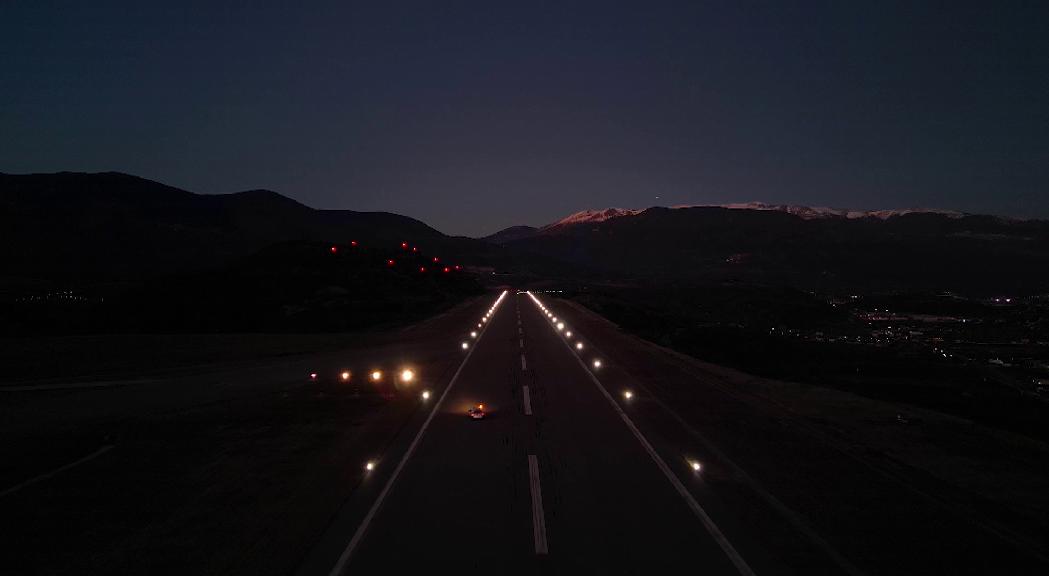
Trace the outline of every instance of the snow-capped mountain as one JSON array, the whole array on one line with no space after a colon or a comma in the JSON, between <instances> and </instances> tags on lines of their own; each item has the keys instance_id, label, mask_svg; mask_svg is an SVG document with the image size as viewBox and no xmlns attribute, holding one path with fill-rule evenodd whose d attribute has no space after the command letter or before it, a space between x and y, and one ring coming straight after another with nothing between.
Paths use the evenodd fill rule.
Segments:
<instances>
[{"instance_id":1,"label":"snow-capped mountain","mask_svg":"<svg viewBox=\"0 0 1049 576\"><path fill-rule=\"evenodd\" d=\"M918 208L883 210L862 210L778 204L771 204L760 202L715 205L676 206L673 208L702 207L718 207L730 209L745 210L778 211L790 213L806 219L829 218L842 218L853 219L872 218L887 219L891 217L917 213L927 213L938 214L953 218L960 218L965 216L963 212L936 209Z\"/></svg>"},{"instance_id":2,"label":"snow-capped mountain","mask_svg":"<svg viewBox=\"0 0 1049 576\"><path fill-rule=\"evenodd\" d=\"M632 216L644 211L641 209L625 209L612 207L602 210L585 210L577 212L548 225L541 227L539 231L548 231L567 226L578 224L602 222L614 218L625 216Z\"/></svg>"},{"instance_id":3,"label":"snow-capped mountain","mask_svg":"<svg viewBox=\"0 0 1049 576\"><path fill-rule=\"evenodd\" d=\"M943 215L952 218L960 218L966 216L962 212L946 210L919 208L875 210L842 209L826 207L780 204L772 204L761 202L750 202L746 203L677 205L670 209L702 208L722 208L736 210L776 211L788 213L806 219L842 218L851 219L876 218L884 220L896 216L918 213L926 213ZM572 214L553 223L540 228L541 232L577 224L602 222L610 219L640 214L645 209L628 209L612 207L602 210L585 210Z\"/></svg>"}]
</instances>

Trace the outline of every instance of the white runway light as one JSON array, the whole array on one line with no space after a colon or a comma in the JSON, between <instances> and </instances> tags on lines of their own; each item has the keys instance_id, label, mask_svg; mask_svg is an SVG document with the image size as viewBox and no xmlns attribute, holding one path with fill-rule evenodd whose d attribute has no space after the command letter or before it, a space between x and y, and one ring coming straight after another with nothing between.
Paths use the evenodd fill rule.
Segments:
<instances>
[{"instance_id":1,"label":"white runway light","mask_svg":"<svg viewBox=\"0 0 1049 576\"><path fill-rule=\"evenodd\" d=\"M557 329L560 331L564 329L564 324L562 323L558 323L557 325Z\"/></svg>"},{"instance_id":2,"label":"white runway light","mask_svg":"<svg viewBox=\"0 0 1049 576\"><path fill-rule=\"evenodd\" d=\"M477 337L477 333L476 331L472 331L470 334L471 338L475 338Z\"/></svg>"},{"instance_id":3,"label":"white runway light","mask_svg":"<svg viewBox=\"0 0 1049 576\"><path fill-rule=\"evenodd\" d=\"M695 472L699 472L702 468L701 464L697 461L690 461L690 466Z\"/></svg>"},{"instance_id":4,"label":"white runway light","mask_svg":"<svg viewBox=\"0 0 1049 576\"><path fill-rule=\"evenodd\" d=\"M381 380L382 378L382 372L379 370L374 370L370 375L372 380L377 382Z\"/></svg>"},{"instance_id":5,"label":"white runway light","mask_svg":"<svg viewBox=\"0 0 1049 576\"><path fill-rule=\"evenodd\" d=\"M431 395L430 391L427 390L422 392L421 396L423 400L427 400L429 399Z\"/></svg>"},{"instance_id":6,"label":"white runway light","mask_svg":"<svg viewBox=\"0 0 1049 576\"><path fill-rule=\"evenodd\" d=\"M571 331L567 331L565 335L567 338L571 338L572 337L572 333Z\"/></svg>"},{"instance_id":7,"label":"white runway light","mask_svg":"<svg viewBox=\"0 0 1049 576\"><path fill-rule=\"evenodd\" d=\"M414 372L410 369L404 369L400 375L402 382L410 382L414 380L415 376Z\"/></svg>"},{"instance_id":8,"label":"white runway light","mask_svg":"<svg viewBox=\"0 0 1049 576\"><path fill-rule=\"evenodd\" d=\"M633 393L632 392L628 390L623 393L624 398L628 400L632 399L633 395Z\"/></svg>"},{"instance_id":9,"label":"white runway light","mask_svg":"<svg viewBox=\"0 0 1049 576\"><path fill-rule=\"evenodd\" d=\"M367 471L373 471L375 468L375 462L373 461L368 461L365 465L366 472Z\"/></svg>"},{"instance_id":10,"label":"white runway light","mask_svg":"<svg viewBox=\"0 0 1049 576\"><path fill-rule=\"evenodd\" d=\"M585 347L584 346L582 342L577 342L576 344L576 348L577 350L581 350Z\"/></svg>"},{"instance_id":11,"label":"white runway light","mask_svg":"<svg viewBox=\"0 0 1049 576\"><path fill-rule=\"evenodd\" d=\"M464 342L461 343L461 348L464 350L468 349L469 345L468 343L464 341Z\"/></svg>"},{"instance_id":12,"label":"white runway light","mask_svg":"<svg viewBox=\"0 0 1049 576\"><path fill-rule=\"evenodd\" d=\"M602 364L601 360L594 360L593 363L593 367L596 369L601 367L603 365Z\"/></svg>"}]
</instances>

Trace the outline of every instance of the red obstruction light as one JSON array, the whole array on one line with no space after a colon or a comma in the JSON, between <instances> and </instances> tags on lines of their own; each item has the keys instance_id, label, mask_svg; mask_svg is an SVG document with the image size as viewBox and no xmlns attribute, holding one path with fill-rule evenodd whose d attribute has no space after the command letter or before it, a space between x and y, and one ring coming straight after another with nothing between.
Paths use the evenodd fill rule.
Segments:
<instances>
[{"instance_id":1,"label":"red obstruction light","mask_svg":"<svg viewBox=\"0 0 1049 576\"><path fill-rule=\"evenodd\" d=\"M351 246L354 247L358 246L358 242L355 240L351 240Z\"/></svg>"},{"instance_id":2,"label":"red obstruction light","mask_svg":"<svg viewBox=\"0 0 1049 576\"><path fill-rule=\"evenodd\" d=\"M404 249L408 249L408 243L406 242L402 242L401 244L401 248Z\"/></svg>"},{"instance_id":3,"label":"red obstruction light","mask_svg":"<svg viewBox=\"0 0 1049 576\"><path fill-rule=\"evenodd\" d=\"M424 273L426 272L426 268L424 267L420 267L419 270L420 273Z\"/></svg>"},{"instance_id":4,"label":"red obstruction light","mask_svg":"<svg viewBox=\"0 0 1049 576\"><path fill-rule=\"evenodd\" d=\"M387 266L389 266L391 267L395 265L395 260L391 259L388 259L387 262Z\"/></svg>"},{"instance_id":5,"label":"red obstruction light","mask_svg":"<svg viewBox=\"0 0 1049 576\"><path fill-rule=\"evenodd\" d=\"M418 248L414 246L411 248L412 252L417 252Z\"/></svg>"},{"instance_id":6,"label":"red obstruction light","mask_svg":"<svg viewBox=\"0 0 1049 576\"><path fill-rule=\"evenodd\" d=\"M434 264L435 263L439 262L439 258L435 256L432 260L433 260Z\"/></svg>"},{"instance_id":7,"label":"red obstruction light","mask_svg":"<svg viewBox=\"0 0 1049 576\"><path fill-rule=\"evenodd\" d=\"M337 246L333 245L330 248L330 252L333 254L337 253Z\"/></svg>"},{"instance_id":8,"label":"red obstruction light","mask_svg":"<svg viewBox=\"0 0 1049 576\"><path fill-rule=\"evenodd\" d=\"M448 273L450 272L450 268L448 267L444 267L443 270L444 273Z\"/></svg>"},{"instance_id":9,"label":"red obstruction light","mask_svg":"<svg viewBox=\"0 0 1049 576\"><path fill-rule=\"evenodd\" d=\"M457 271L461 270L461 266L459 265L455 265L454 268Z\"/></svg>"}]
</instances>

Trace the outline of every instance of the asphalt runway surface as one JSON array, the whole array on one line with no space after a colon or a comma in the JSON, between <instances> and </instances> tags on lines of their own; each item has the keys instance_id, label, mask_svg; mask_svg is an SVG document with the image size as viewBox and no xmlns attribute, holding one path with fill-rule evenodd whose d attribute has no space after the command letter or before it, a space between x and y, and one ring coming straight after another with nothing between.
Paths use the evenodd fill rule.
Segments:
<instances>
[{"instance_id":1,"label":"asphalt runway surface","mask_svg":"<svg viewBox=\"0 0 1049 576\"><path fill-rule=\"evenodd\" d=\"M623 333L594 313L563 300L509 290L493 310L498 293L478 299L406 330L369 335L347 350L216 368L166 378L21 384L1 393L0 516L6 572L21 574L365 574L465 570L502 574L649 574L673 570L718 574L1045 574L1045 536L1035 523L914 469L753 392L748 376L701 365ZM488 416L480 421L468 418L467 409L483 403ZM416 375L412 382L396 381L406 367ZM372 370L382 370L380 382L367 381Z\"/></svg>"}]
</instances>

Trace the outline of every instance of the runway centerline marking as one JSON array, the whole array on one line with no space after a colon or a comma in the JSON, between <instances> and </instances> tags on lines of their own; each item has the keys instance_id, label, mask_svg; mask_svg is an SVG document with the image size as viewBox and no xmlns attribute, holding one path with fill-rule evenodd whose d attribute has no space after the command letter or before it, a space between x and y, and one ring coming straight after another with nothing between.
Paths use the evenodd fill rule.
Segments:
<instances>
[{"instance_id":1,"label":"runway centerline marking","mask_svg":"<svg viewBox=\"0 0 1049 576\"><path fill-rule=\"evenodd\" d=\"M524 354L521 354L521 368L522 372L527 370L527 366L526 359Z\"/></svg>"},{"instance_id":2,"label":"runway centerline marking","mask_svg":"<svg viewBox=\"0 0 1049 576\"><path fill-rule=\"evenodd\" d=\"M523 339L519 339L519 348L523 349L524 345L523 343Z\"/></svg>"},{"instance_id":3,"label":"runway centerline marking","mask_svg":"<svg viewBox=\"0 0 1049 576\"><path fill-rule=\"evenodd\" d=\"M522 389L523 393L523 397L524 411L525 415L532 415L531 401L530 399L529 386L523 386Z\"/></svg>"},{"instance_id":4,"label":"runway centerline marking","mask_svg":"<svg viewBox=\"0 0 1049 576\"><path fill-rule=\"evenodd\" d=\"M529 454L528 458L532 508L533 530L535 551L537 555L544 555L548 553L545 519L543 509L541 489L537 456Z\"/></svg>"},{"instance_id":5,"label":"runway centerline marking","mask_svg":"<svg viewBox=\"0 0 1049 576\"><path fill-rule=\"evenodd\" d=\"M476 345L471 347L426 419L402 457L358 528L330 572L328 576L340 576L345 570L353 553L363 539L368 527L378 511L407 462L416 449L429 426L475 350L479 347ZM485 323L477 338L478 345L491 323Z\"/></svg>"}]
</instances>

